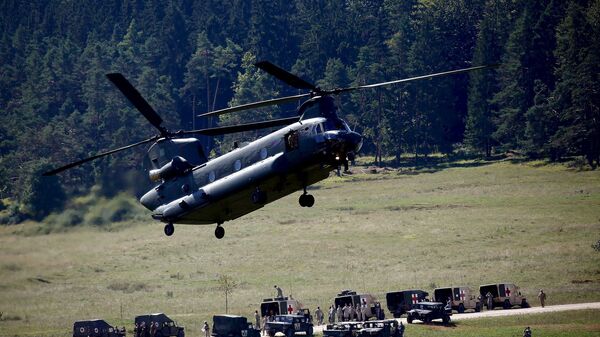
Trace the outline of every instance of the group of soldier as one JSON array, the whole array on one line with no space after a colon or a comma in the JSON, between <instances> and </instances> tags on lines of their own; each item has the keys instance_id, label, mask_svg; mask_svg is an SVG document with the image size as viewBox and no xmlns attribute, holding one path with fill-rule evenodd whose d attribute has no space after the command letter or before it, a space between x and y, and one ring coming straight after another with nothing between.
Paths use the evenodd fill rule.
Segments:
<instances>
[{"instance_id":1,"label":"group of soldier","mask_svg":"<svg viewBox=\"0 0 600 337\"><path fill-rule=\"evenodd\" d=\"M146 327L146 322L142 321L139 325L135 322L134 331L134 337L154 337L159 329L159 323L157 322L151 322L148 327L147 325Z\"/></svg>"},{"instance_id":2,"label":"group of soldier","mask_svg":"<svg viewBox=\"0 0 600 337\"><path fill-rule=\"evenodd\" d=\"M363 321L367 320L370 315L371 308L367 304L363 298L363 302L354 306L350 303L344 304L344 306L339 305L336 307L333 305L330 306L328 312L328 321L331 325L336 322L351 321Z\"/></svg>"}]
</instances>

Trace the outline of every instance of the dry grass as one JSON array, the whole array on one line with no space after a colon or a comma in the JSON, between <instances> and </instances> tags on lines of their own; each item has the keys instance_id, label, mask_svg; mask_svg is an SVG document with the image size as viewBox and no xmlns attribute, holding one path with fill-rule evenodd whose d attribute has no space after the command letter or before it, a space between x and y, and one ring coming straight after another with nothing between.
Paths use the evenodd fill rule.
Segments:
<instances>
[{"instance_id":1,"label":"dry grass","mask_svg":"<svg viewBox=\"0 0 600 337\"><path fill-rule=\"evenodd\" d=\"M185 325L191 336L200 334L201 322L224 310L224 297L216 291L218 275L227 274L240 284L230 298L230 312L250 317L262 298L274 296L273 285L277 284L313 309L318 305L326 307L338 290L349 288L373 293L383 300L385 292L400 289L465 284L476 287L480 284L498 281L516 282L533 302L538 289L545 288L550 304L600 300L600 254L590 247L600 238L600 172L578 172L559 165L515 164L500 162L468 168L451 168L416 174L397 173L361 174L343 178L331 177L312 190L317 202L311 210L297 206L297 195L292 195L238 220L225 224L226 238L219 241L213 237L213 226L177 226L174 237L164 237L161 225L150 220L111 232L82 228L63 233L25 237L17 234L27 225L0 228L0 311L20 320L0 321L0 336L69 336L74 319L105 318L111 323L132 328L133 315L163 311Z\"/></svg>"}]
</instances>

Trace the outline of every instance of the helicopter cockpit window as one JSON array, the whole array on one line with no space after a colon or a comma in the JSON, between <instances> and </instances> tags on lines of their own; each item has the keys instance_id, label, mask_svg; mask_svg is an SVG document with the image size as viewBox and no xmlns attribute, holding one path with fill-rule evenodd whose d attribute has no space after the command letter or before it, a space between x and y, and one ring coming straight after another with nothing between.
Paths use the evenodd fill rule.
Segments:
<instances>
[{"instance_id":1,"label":"helicopter cockpit window","mask_svg":"<svg viewBox=\"0 0 600 337\"><path fill-rule=\"evenodd\" d=\"M216 177L216 175L214 171L211 171L208 176L208 181L211 183L215 181Z\"/></svg>"},{"instance_id":2,"label":"helicopter cockpit window","mask_svg":"<svg viewBox=\"0 0 600 337\"><path fill-rule=\"evenodd\" d=\"M349 127L347 125L343 120L339 119L330 118L323 124L325 131L342 130L344 130L349 131Z\"/></svg>"}]
</instances>

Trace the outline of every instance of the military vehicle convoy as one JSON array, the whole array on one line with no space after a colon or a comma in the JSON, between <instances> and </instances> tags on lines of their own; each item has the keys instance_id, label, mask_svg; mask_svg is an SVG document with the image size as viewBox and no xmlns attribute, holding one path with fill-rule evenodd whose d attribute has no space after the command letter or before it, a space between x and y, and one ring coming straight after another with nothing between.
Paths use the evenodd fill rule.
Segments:
<instances>
[{"instance_id":1,"label":"military vehicle convoy","mask_svg":"<svg viewBox=\"0 0 600 337\"><path fill-rule=\"evenodd\" d=\"M428 292L421 290L401 290L403 291L390 292L386 293L386 302L388 310L393 314L393 317L398 318L412 308L413 305L423 301L429 296Z\"/></svg>"},{"instance_id":2,"label":"military vehicle convoy","mask_svg":"<svg viewBox=\"0 0 600 337\"><path fill-rule=\"evenodd\" d=\"M163 313L154 313L156 314L151 314L136 316L135 318L134 337L185 337L184 327L178 326L176 322Z\"/></svg>"},{"instance_id":3,"label":"military vehicle convoy","mask_svg":"<svg viewBox=\"0 0 600 337\"><path fill-rule=\"evenodd\" d=\"M433 296L434 301L445 303L450 299L451 308L459 313L463 313L467 310L471 309L478 313L481 309L477 296L479 295L470 288L465 286L458 286L456 287L447 287L434 289Z\"/></svg>"},{"instance_id":4,"label":"military vehicle convoy","mask_svg":"<svg viewBox=\"0 0 600 337\"><path fill-rule=\"evenodd\" d=\"M112 326L105 321L100 319L94 319L96 320L76 321L73 326L73 337L124 337L126 333L124 327L121 331Z\"/></svg>"},{"instance_id":5,"label":"military vehicle convoy","mask_svg":"<svg viewBox=\"0 0 600 337\"><path fill-rule=\"evenodd\" d=\"M488 310L491 310L496 307L501 307L505 309L509 309L518 304L522 308L528 308L529 305L525 297L522 296L519 287L511 283L500 283L496 284L480 285L479 292ZM493 299L491 308L487 305L486 294L491 293Z\"/></svg>"},{"instance_id":6,"label":"military vehicle convoy","mask_svg":"<svg viewBox=\"0 0 600 337\"><path fill-rule=\"evenodd\" d=\"M367 310L367 319L373 318L381 320L384 319L385 315L383 309L380 304L373 295L367 293L363 294L359 294L355 291L351 290L342 290L334 299L334 305L337 309L338 306L343 308L346 305L350 305L354 307L357 305L361 306L364 304L368 305L369 310Z\"/></svg>"},{"instance_id":7,"label":"military vehicle convoy","mask_svg":"<svg viewBox=\"0 0 600 337\"><path fill-rule=\"evenodd\" d=\"M303 315L275 315L273 321L265 322L265 330L270 337L276 336L274 335L279 332L283 333L287 337L294 337L297 333L301 333L304 335L309 336L313 336L313 325L309 318L308 318Z\"/></svg>"},{"instance_id":8,"label":"military vehicle convoy","mask_svg":"<svg viewBox=\"0 0 600 337\"><path fill-rule=\"evenodd\" d=\"M452 315L451 308L447 308L445 304L440 302L421 302L412 306L414 307L407 312L407 321L410 325L415 320L419 320L425 323L429 323L435 319L441 319L444 324L450 323L450 316Z\"/></svg>"},{"instance_id":9,"label":"military vehicle convoy","mask_svg":"<svg viewBox=\"0 0 600 337\"><path fill-rule=\"evenodd\" d=\"M233 315L215 315L213 318L213 329L211 335L215 337L260 337L260 330L254 329L253 325L247 321L247 318L245 317Z\"/></svg>"}]
</instances>

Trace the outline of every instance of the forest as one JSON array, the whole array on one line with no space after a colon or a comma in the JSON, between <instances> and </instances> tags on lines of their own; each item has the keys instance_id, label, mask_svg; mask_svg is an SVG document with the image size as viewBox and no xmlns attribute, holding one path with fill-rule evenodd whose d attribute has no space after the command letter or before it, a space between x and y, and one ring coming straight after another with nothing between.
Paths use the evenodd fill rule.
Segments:
<instances>
[{"instance_id":1,"label":"forest","mask_svg":"<svg viewBox=\"0 0 600 337\"><path fill-rule=\"evenodd\" d=\"M327 89L373 83L484 64L501 64L498 68L360 92L338 98L342 116L365 137L362 154L374 156L376 165L393 165L406 157L417 162L432 154L471 156L485 158L509 152L531 158L559 161L576 155L592 170L600 164L600 0L290 0L178 0L32 1L7 0L0 2L0 207L10 215L0 219L2 223L17 223L27 219L39 220L64 206L66 201L89 192L93 185L101 196L110 197L125 189L137 196L148 186L144 165L144 149L128 151L69 170L55 177L40 177L48 169L153 136L156 132L108 81L105 73L123 72L166 122L170 130L191 129L293 116L298 104L266 108L210 119L196 117L201 113L245 103L299 93L254 67L256 61L267 60ZM212 157L228 151L233 141L248 141L268 132L264 130L201 140Z\"/></svg>"}]
</instances>

